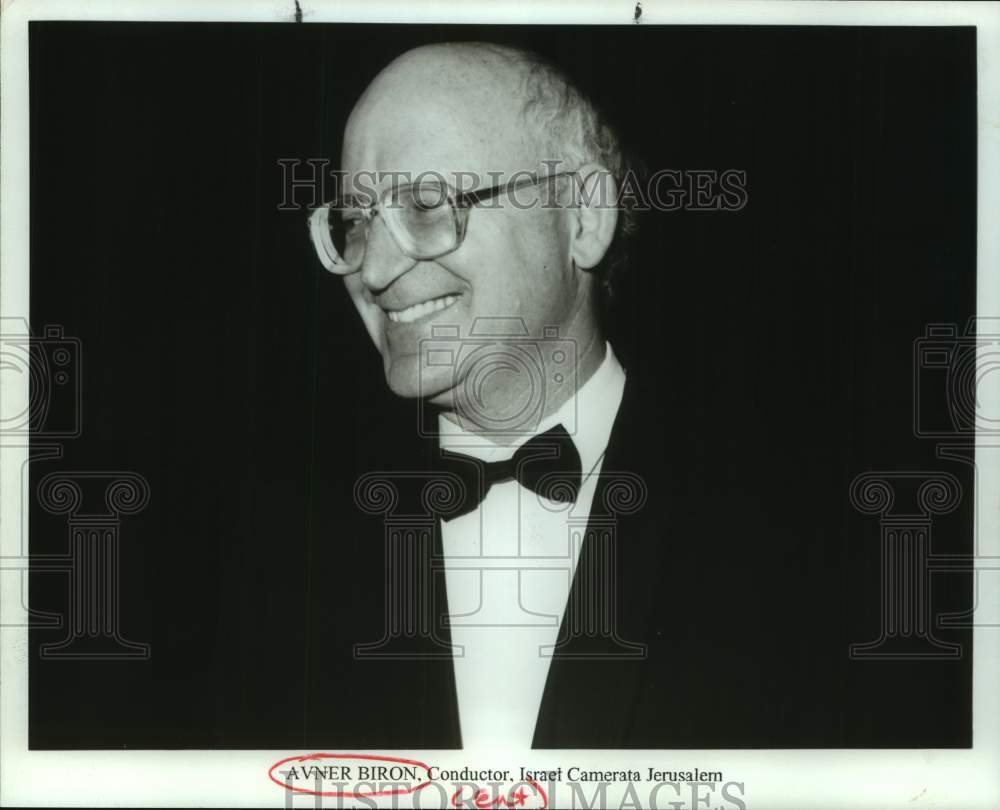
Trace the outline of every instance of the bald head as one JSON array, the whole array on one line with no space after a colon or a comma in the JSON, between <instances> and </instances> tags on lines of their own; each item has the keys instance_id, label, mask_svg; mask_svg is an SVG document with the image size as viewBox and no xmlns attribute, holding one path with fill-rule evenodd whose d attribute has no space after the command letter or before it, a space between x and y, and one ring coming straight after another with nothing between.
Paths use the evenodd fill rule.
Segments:
<instances>
[{"instance_id":1,"label":"bald head","mask_svg":"<svg viewBox=\"0 0 1000 810\"><path fill-rule=\"evenodd\" d=\"M546 156L535 128L524 126L523 112L526 101L525 67L511 52L491 45L464 43L427 46L410 51L393 61L371 83L351 113L345 136L344 168L377 166L383 171L435 171L448 176L457 171L468 171L485 178L489 172L531 170Z\"/></svg>"},{"instance_id":2,"label":"bald head","mask_svg":"<svg viewBox=\"0 0 1000 810\"><path fill-rule=\"evenodd\" d=\"M351 118L368 112L381 102L395 103L403 107L413 106L415 92L422 98L432 99L444 94L448 100L464 102L485 109L516 106L522 102L526 63L516 50L488 43L440 43L412 49L393 60L372 81L359 101Z\"/></svg>"},{"instance_id":3,"label":"bald head","mask_svg":"<svg viewBox=\"0 0 1000 810\"><path fill-rule=\"evenodd\" d=\"M557 69L532 52L489 43L468 42L427 45L408 51L393 61L373 80L357 104L349 120L346 133L348 145L394 125L404 130L397 137L413 139L425 134L438 138L442 131L423 133L420 120L430 116L443 127L462 131L470 147L476 144L503 144L506 157L515 157L517 171L543 171L543 161L560 161L560 170L574 169L588 162L605 166L619 182L625 170L617 137L588 99ZM451 166L474 172L503 170L494 159L491 166Z\"/></svg>"}]
</instances>

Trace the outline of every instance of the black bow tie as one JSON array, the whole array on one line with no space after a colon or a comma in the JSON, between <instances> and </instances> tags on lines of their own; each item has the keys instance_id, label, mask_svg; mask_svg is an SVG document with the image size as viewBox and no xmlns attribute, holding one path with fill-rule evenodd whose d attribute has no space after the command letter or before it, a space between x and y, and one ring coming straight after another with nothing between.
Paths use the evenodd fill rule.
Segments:
<instances>
[{"instance_id":1,"label":"black bow tie","mask_svg":"<svg viewBox=\"0 0 1000 810\"><path fill-rule=\"evenodd\" d=\"M442 470L457 476L465 485L465 497L457 509L442 517L449 520L474 510L484 498L493 484L515 479L524 487L552 501L563 502L575 501L582 482L582 468L580 456L568 432L560 424L532 438L519 447L510 459L494 462L487 462L458 453L441 449L439 463Z\"/></svg>"}]
</instances>

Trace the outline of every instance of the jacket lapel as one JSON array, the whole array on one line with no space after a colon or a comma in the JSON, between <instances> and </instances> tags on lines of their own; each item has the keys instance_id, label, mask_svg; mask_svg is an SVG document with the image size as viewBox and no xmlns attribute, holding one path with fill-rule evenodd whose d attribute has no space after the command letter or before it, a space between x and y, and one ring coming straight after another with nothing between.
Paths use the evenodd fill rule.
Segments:
<instances>
[{"instance_id":1,"label":"jacket lapel","mask_svg":"<svg viewBox=\"0 0 1000 810\"><path fill-rule=\"evenodd\" d=\"M601 748L627 745L651 630L648 617L654 601L662 546L658 529L662 508L661 463L656 453L661 447L659 420L644 413L644 403L655 402L630 376L612 431L590 513L556 651L551 662L535 732L533 748Z\"/></svg>"}]
</instances>

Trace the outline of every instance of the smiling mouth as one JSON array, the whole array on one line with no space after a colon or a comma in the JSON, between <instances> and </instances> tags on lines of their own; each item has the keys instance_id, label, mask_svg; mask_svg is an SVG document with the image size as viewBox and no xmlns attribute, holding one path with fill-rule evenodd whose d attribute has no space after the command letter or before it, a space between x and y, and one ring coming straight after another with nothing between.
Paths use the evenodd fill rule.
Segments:
<instances>
[{"instance_id":1,"label":"smiling mouth","mask_svg":"<svg viewBox=\"0 0 1000 810\"><path fill-rule=\"evenodd\" d=\"M410 323L443 310L451 306L459 299L460 295L446 295L419 303L401 310L386 310L386 314L389 320L394 323Z\"/></svg>"}]
</instances>

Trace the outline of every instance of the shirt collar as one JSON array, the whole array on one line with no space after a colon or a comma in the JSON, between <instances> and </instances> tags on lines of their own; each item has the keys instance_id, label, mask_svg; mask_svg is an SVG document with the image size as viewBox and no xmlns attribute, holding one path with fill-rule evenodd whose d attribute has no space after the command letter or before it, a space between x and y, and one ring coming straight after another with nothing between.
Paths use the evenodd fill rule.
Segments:
<instances>
[{"instance_id":1,"label":"shirt collar","mask_svg":"<svg viewBox=\"0 0 1000 810\"><path fill-rule=\"evenodd\" d=\"M603 456L624 391L625 373L610 345L606 343L605 355L601 364L575 395L567 400L557 411L540 421L537 427L520 442L504 445L494 443L487 436L467 431L442 415L438 415L439 443L442 448L490 462L509 459L521 444L535 436L561 423L571 436L580 455L582 471L585 475L592 471Z\"/></svg>"}]
</instances>

